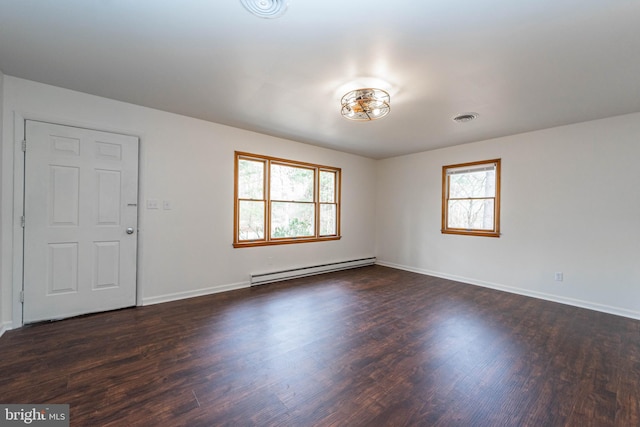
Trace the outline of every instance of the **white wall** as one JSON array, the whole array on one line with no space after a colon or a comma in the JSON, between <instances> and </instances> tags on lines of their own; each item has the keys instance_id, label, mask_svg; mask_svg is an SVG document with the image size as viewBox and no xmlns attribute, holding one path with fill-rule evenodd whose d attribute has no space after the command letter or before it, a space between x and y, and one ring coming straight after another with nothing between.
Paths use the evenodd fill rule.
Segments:
<instances>
[{"instance_id":1,"label":"white wall","mask_svg":"<svg viewBox=\"0 0 640 427\"><path fill-rule=\"evenodd\" d=\"M3 268L3 254L5 250L5 231L2 226L5 222L5 213L7 210L3 203L0 208L0 283L2 283L4 269ZM1 118L3 117L4 91L4 75L0 70L0 147L2 146L3 136L3 122ZM9 325L9 321L5 321L3 313L7 310L4 309L4 296L1 287L0 290L0 337ZM4 184L5 180L4 173L5 170L3 160L3 150L0 149L0 200L2 200L2 196L4 193Z\"/></svg>"},{"instance_id":2,"label":"white wall","mask_svg":"<svg viewBox=\"0 0 640 427\"><path fill-rule=\"evenodd\" d=\"M376 255L382 264L590 308L640 319L640 166L640 113L616 117L539 131L380 161L377 168ZM442 165L502 157L501 238L444 235L440 233L441 219ZM554 282L554 272L564 272L564 282Z\"/></svg>"},{"instance_id":3,"label":"white wall","mask_svg":"<svg viewBox=\"0 0 640 427\"><path fill-rule=\"evenodd\" d=\"M16 298L13 291L12 252L14 171L13 164L16 139L15 116L138 135L141 139L140 204L148 199L171 200L171 211L140 209L139 286L144 304L246 286L249 273L376 255L382 264L633 317L640 318L640 211L640 169L635 165L640 157L640 113L545 130L379 161L333 151L28 81L0 74L0 134L2 138L0 186L0 327L10 328ZM233 199L233 150L237 150L343 167L343 237L341 241L255 248L232 249ZM498 239L440 234L442 165L502 157L502 236ZM564 282L553 281L556 270L564 273Z\"/></svg>"},{"instance_id":4,"label":"white wall","mask_svg":"<svg viewBox=\"0 0 640 427\"><path fill-rule=\"evenodd\" d=\"M374 245L374 219L371 214L375 206L375 160L311 146L242 130L11 77L5 76L4 122L3 163L3 177L13 178L13 149L14 115L91 128L137 135L141 142L140 181L139 286L143 303L147 304L239 287L247 286L250 273L372 256ZM338 241L233 249L233 174L234 150L238 150L339 167L343 169L342 239ZM10 270L11 255L6 253L7 240L3 238L2 296L13 300ZM169 200L173 210L147 210L144 206L146 199ZM3 179L3 188L12 194L2 193L3 213L11 212L13 199L13 184L6 185ZM11 303L4 302L1 318L7 321L12 318ZM12 226L11 219L2 219L3 236Z\"/></svg>"}]
</instances>

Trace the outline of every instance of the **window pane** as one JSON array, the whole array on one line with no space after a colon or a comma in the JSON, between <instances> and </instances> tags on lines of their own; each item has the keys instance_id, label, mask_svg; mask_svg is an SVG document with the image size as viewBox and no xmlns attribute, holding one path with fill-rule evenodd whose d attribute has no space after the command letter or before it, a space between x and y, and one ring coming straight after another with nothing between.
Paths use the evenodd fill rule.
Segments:
<instances>
[{"instance_id":1,"label":"window pane","mask_svg":"<svg viewBox=\"0 0 640 427\"><path fill-rule=\"evenodd\" d=\"M315 226L314 219L314 203L309 203L272 202L271 209L271 238L302 237L314 236L314 230Z\"/></svg>"},{"instance_id":2,"label":"window pane","mask_svg":"<svg viewBox=\"0 0 640 427\"><path fill-rule=\"evenodd\" d=\"M260 240L264 239L264 202L258 201L239 201L239 223L238 236L239 240Z\"/></svg>"},{"instance_id":3,"label":"window pane","mask_svg":"<svg viewBox=\"0 0 640 427\"><path fill-rule=\"evenodd\" d=\"M325 203L335 203L335 189L336 173L334 172L320 171L320 202Z\"/></svg>"},{"instance_id":4,"label":"window pane","mask_svg":"<svg viewBox=\"0 0 640 427\"><path fill-rule=\"evenodd\" d=\"M336 216L337 206L334 204L320 204L320 236L326 236L333 235L337 234L336 223Z\"/></svg>"},{"instance_id":5,"label":"window pane","mask_svg":"<svg viewBox=\"0 0 640 427\"><path fill-rule=\"evenodd\" d=\"M244 199L264 199L264 161L259 161L240 159L238 162L238 197Z\"/></svg>"},{"instance_id":6,"label":"window pane","mask_svg":"<svg viewBox=\"0 0 640 427\"><path fill-rule=\"evenodd\" d=\"M306 202L313 202L314 198L314 170L300 167L287 166L276 164L271 164L270 187L271 200Z\"/></svg>"},{"instance_id":7,"label":"window pane","mask_svg":"<svg viewBox=\"0 0 640 427\"><path fill-rule=\"evenodd\" d=\"M466 198L491 197L495 197L495 183L496 179L495 170L483 171L450 175L449 188L449 198Z\"/></svg>"},{"instance_id":8,"label":"window pane","mask_svg":"<svg viewBox=\"0 0 640 427\"><path fill-rule=\"evenodd\" d=\"M448 228L455 228L469 230L473 229L478 230L494 230L494 199L484 199L482 200L450 200L448 206Z\"/></svg>"}]
</instances>

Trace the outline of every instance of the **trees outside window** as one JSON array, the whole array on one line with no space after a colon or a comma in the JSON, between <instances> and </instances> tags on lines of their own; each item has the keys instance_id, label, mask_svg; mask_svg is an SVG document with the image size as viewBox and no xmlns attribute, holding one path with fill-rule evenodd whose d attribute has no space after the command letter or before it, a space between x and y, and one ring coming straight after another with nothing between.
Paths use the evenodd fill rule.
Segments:
<instances>
[{"instance_id":1,"label":"trees outside window","mask_svg":"<svg viewBox=\"0 0 640 427\"><path fill-rule=\"evenodd\" d=\"M336 168L246 153L235 152L235 215L234 246L239 247L339 239L339 222L340 169Z\"/></svg>"},{"instance_id":2,"label":"trees outside window","mask_svg":"<svg viewBox=\"0 0 640 427\"><path fill-rule=\"evenodd\" d=\"M500 199L500 159L443 166L442 229L442 233L455 234L462 234L480 236L499 237Z\"/></svg>"}]
</instances>

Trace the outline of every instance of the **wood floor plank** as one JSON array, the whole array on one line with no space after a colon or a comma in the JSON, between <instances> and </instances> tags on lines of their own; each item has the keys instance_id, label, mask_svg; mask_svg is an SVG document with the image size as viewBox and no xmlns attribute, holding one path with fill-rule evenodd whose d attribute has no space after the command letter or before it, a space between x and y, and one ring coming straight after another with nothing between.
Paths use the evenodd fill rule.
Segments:
<instances>
[{"instance_id":1,"label":"wood floor plank","mask_svg":"<svg viewBox=\"0 0 640 427\"><path fill-rule=\"evenodd\" d=\"M191 426L629 426L640 425L640 325L638 321L379 266L373 266L157 305L123 310L34 325L5 333L0 339L0 403L70 403L72 426L137 426L158 425Z\"/></svg>"}]
</instances>

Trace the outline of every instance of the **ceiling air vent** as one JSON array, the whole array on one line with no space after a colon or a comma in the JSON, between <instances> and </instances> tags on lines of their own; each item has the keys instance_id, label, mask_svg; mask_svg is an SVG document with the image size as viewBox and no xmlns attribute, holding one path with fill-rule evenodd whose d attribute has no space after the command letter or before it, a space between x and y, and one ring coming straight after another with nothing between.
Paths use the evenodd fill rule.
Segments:
<instances>
[{"instance_id":1,"label":"ceiling air vent","mask_svg":"<svg viewBox=\"0 0 640 427\"><path fill-rule=\"evenodd\" d=\"M286 11L288 4L288 0L239 0L248 11L257 16L263 18L276 18L282 15Z\"/></svg>"},{"instance_id":2,"label":"ceiling air vent","mask_svg":"<svg viewBox=\"0 0 640 427\"><path fill-rule=\"evenodd\" d=\"M453 117L453 121L460 123L464 123L469 122L477 118L478 114L477 113L469 112L470 113L465 113L457 115Z\"/></svg>"}]
</instances>

